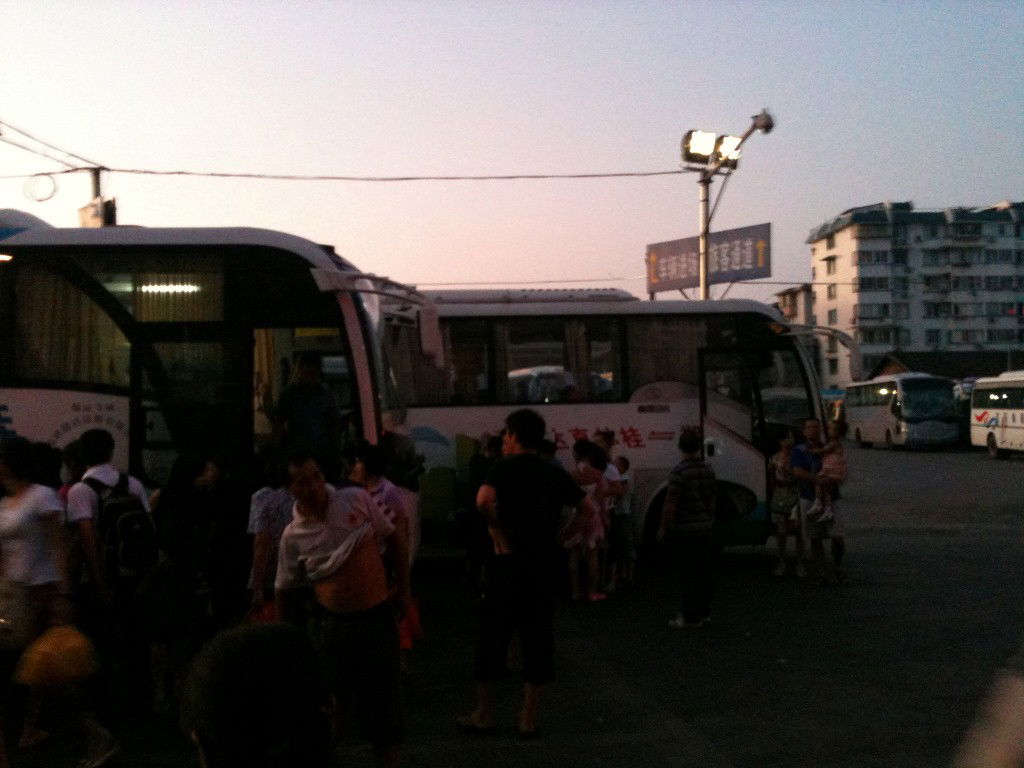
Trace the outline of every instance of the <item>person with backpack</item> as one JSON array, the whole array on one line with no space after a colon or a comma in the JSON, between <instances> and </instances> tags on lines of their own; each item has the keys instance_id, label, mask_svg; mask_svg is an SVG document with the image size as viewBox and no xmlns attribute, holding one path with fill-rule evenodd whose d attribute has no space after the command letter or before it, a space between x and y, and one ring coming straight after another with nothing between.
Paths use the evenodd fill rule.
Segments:
<instances>
[{"instance_id":1,"label":"person with backpack","mask_svg":"<svg viewBox=\"0 0 1024 768\"><path fill-rule=\"evenodd\" d=\"M75 583L79 624L95 645L100 661L101 703L105 709L110 703L114 658L121 662L124 674L117 676L126 681L147 681L149 677L136 667L148 668L148 641L143 635L137 589L159 559L156 530L151 517L146 490L139 480L119 470L112 462L115 442L109 431L97 428L85 431L79 439L80 456L86 468L82 479L68 490L67 520L77 540L72 579Z\"/></svg>"}]
</instances>

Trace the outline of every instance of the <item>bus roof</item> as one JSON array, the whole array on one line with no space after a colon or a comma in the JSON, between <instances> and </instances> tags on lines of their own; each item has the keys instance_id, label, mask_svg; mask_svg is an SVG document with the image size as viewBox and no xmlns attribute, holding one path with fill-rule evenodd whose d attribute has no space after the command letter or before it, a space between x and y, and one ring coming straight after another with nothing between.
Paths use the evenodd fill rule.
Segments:
<instances>
[{"instance_id":1,"label":"bus roof","mask_svg":"<svg viewBox=\"0 0 1024 768\"><path fill-rule=\"evenodd\" d=\"M55 228L40 219L20 211L5 209L0 211L0 253L7 247L31 247L36 248L61 247L180 246L218 245L227 246L261 246L290 252L302 257L314 268L350 271L356 271L355 266L335 253L330 246L322 246L301 237L272 230L247 227L195 228L189 227L155 228L135 226L116 226L97 228Z\"/></svg>"},{"instance_id":2,"label":"bus roof","mask_svg":"<svg viewBox=\"0 0 1024 768\"><path fill-rule=\"evenodd\" d=\"M953 382L953 380L947 377L921 372L901 372L885 375L880 375L868 380L853 382L846 387L869 386L879 383L912 379L934 379Z\"/></svg>"},{"instance_id":3,"label":"bus roof","mask_svg":"<svg viewBox=\"0 0 1024 768\"><path fill-rule=\"evenodd\" d=\"M601 315L760 314L773 321L786 324L778 310L761 302L747 299L646 301L618 289L535 291L531 290L510 289L499 291L424 291L425 295L435 301L441 317L539 316L560 315Z\"/></svg>"},{"instance_id":4,"label":"bus roof","mask_svg":"<svg viewBox=\"0 0 1024 768\"><path fill-rule=\"evenodd\" d=\"M974 382L974 387L982 386L989 384L1004 384L1010 381L1016 382L1019 381L1024 381L1024 370L1005 371L996 376L979 378Z\"/></svg>"}]
</instances>

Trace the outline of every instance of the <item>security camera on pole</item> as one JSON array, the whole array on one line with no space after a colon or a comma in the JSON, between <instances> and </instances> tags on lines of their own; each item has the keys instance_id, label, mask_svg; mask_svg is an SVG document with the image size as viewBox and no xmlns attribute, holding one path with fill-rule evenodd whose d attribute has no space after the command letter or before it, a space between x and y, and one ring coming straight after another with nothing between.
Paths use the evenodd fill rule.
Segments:
<instances>
[{"instance_id":1,"label":"security camera on pole","mask_svg":"<svg viewBox=\"0 0 1024 768\"><path fill-rule=\"evenodd\" d=\"M699 297L705 300L709 298L708 281L708 236L710 228L709 191L713 177L723 169L730 170L737 168L741 145L756 131L768 134L774 127L774 121L766 108L753 117L751 125L745 133L739 137L694 130L688 131L682 139L682 159L689 169L699 173L698 181L700 194L699 277Z\"/></svg>"}]
</instances>

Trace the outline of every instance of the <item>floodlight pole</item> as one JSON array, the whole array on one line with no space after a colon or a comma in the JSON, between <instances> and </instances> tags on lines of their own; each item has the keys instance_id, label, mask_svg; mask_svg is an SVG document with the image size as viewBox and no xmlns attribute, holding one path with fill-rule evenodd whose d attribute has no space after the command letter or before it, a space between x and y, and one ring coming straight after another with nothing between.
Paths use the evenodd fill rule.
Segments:
<instances>
[{"instance_id":1,"label":"floodlight pole","mask_svg":"<svg viewBox=\"0 0 1024 768\"><path fill-rule=\"evenodd\" d=\"M703 301L709 299L708 271L708 240L710 225L709 200L710 189L713 173L709 174L702 173L698 179L699 191L699 296Z\"/></svg>"},{"instance_id":2,"label":"floodlight pole","mask_svg":"<svg viewBox=\"0 0 1024 768\"><path fill-rule=\"evenodd\" d=\"M709 193L712 180L721 167L726 158L716 153L717 157L710 158L707 167L701 170L698 176L700 224L699 247L699 291L701 301L710 299L708 281L708 238L710 230ZM774 122L766 108L753 117L751 125L741 137L734 150L738 150L756 130L767 134L774 128Z\"/></svg>"}]
</instances>

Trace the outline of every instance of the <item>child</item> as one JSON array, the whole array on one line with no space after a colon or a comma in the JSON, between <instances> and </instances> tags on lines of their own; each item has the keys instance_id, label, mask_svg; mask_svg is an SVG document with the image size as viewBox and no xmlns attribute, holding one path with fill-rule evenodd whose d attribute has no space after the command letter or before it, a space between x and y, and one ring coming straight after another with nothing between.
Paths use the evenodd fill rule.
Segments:
<instances>
[{"instance_id":1,"label":"child","mask_svg":"<svg viewBox=\"0 0 1024 768\"><path fill-rule=\"evenodd\" d=\"M587 602L598 602L606 598L606 594L599 591L600 579L599 551L604 542L606 530L601 513L589 518L584 529L564 542L563 546L569 549L569 570L572 599L577 602L582 596L580 586L580 568L582 563L586 564ZM572 452L577 465L573 478L590 496L599 511L604 509L607 492L607 482L604 477L607 460L603 451L589 440L579 440L572 446Z\"/></svg>"},{"instance_id":2,"label":"child","mask_svg":"<svg viewBox=\"0 0 1024 768\"><path fill-rule=\"evenodd\" d=\"M833 421L828 424L828 441L822 448L811 451L822 456L822 469L817 475L827 482L816 484L816 501L809 511L809 515L816 516L819 523L831 522L835 517L834 493L847 477L847 464L844 450L841 441L846 432L846 423L839 421Z\"/></svg>"},{"instance_id":3,"label":"child","mask_svg":"<svg viewBox=\"0 0 1024 768\"><path fill-rule=\"evenodd\" d=\"M612 510L609 553L610 567L610 576L605 592L612 592L618 584L631 585L633 581L633 568L635 559L634 536L631 502L631 485L628 473L630 462L625 456L619 456L614 459L614 463L619 472L622 492L615 500Z\"/></svg>"}]
</instances>

